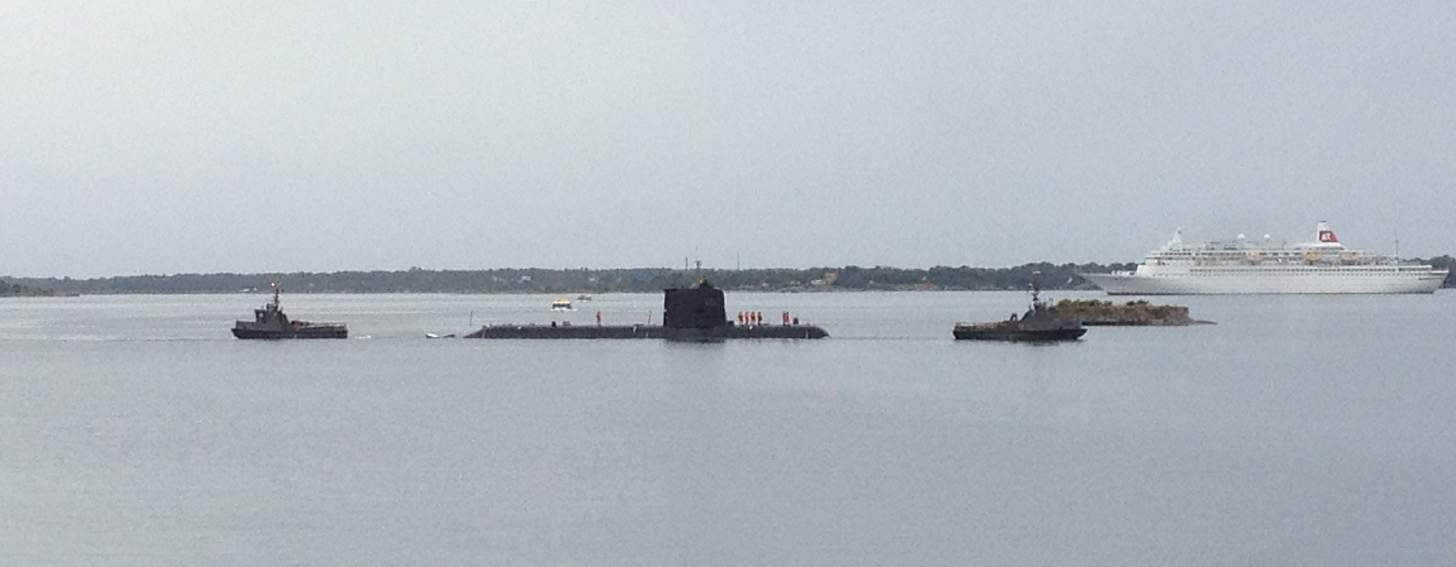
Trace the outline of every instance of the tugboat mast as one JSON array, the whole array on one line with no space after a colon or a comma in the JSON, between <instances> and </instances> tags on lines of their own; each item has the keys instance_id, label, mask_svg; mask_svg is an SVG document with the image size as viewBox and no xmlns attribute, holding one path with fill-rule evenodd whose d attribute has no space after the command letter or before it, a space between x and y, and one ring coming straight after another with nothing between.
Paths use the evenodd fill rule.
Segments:
<instances>
[{"instance_id":1,"label":"tugboat mast","mask_svg":"<svg viewBox=\"0 0 1456 567\"><path fill-rule=\"evenodd\" d=\"M1032 302L1033 308L1037 307L1040 303L1039 298L1041 271L1033 271L1031 280L1032 296Z\"/></svg>"}]
</instances>

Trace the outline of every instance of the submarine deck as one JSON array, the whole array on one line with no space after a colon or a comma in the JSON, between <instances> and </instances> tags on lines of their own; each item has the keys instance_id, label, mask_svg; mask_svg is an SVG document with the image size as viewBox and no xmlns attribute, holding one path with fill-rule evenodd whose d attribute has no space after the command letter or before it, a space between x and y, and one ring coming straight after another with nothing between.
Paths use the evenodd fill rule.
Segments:
<instances>
[{"instance_id":1,"label":"submarine deck","mask_svg":"<svg viewBox=\"0 0 1456 567\"><path fill-rule=\"evenodd\" d=\"M667 339L706 340L729 339L819 339L828 337L828 333L821 327L809 325L793 326L726 326L707 329L672 329L659 325L571 326L526 325L487 325L463 337L475 339Z\"/></svg>"}]
</instances>

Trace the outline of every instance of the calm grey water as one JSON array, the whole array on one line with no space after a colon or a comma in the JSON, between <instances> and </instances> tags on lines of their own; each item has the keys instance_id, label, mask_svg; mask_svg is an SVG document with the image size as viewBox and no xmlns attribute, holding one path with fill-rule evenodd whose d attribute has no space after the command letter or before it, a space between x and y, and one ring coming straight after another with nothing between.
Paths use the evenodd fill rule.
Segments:
<instances>
[{"instance_id":1,"label":"calm grey water","mask_svg":"<svg viewBox=\"0 0 1456 567\"><path fill-rule=\"evenodd\" d=\"M729 310L760 309L772 321L785 309L830 329L828 341L677 344L647 341L519 342L422 339L424 332L463 332L473 322L549 321L548 296L308 295L285 296L285 308L296 318L345 320L357 338L345 341L237 342L225 329L265 299L257 295L0 299L0 565L1456 565L1456 379L1452 370L1456 293L1431 296L1176 298L1217 327L1094 329L1078 344L1042 346L953 342L949 330L954 321L1002 318L1025 302L1020 293L729 294ZM564 318L588 325L599 310L608 323L641 321L661 306L655 295L604 295Z\"/></svg>"}]
</instances>

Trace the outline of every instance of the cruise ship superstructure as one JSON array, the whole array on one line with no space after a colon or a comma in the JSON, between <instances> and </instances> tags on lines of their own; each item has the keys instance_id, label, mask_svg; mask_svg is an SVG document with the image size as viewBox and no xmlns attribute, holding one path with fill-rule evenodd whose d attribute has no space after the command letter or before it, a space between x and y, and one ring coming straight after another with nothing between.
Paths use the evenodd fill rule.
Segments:
<instances>
[{"instance_id":1,"label":"cruise ship superstructure","mask_svg":"<svg viewBox=\"0 0 1456 567\"><path fill-rule=\"evenodd\" d=\"M1369 254L1346 248L1325 221L1317 224L1315 242L1292 244L1271 244L1267 235L1260 243L1249 242L1242 235L1234 240L1190 244L1183 242L1180 231L1163 247L1148 254L1144 262L1133 271L1082 275L1111 295L1258 294L1364 294L1431 293L1441 286L1449 272L1427 265L1403 264L1393 255Z\"/></svg>"}]
</instances>

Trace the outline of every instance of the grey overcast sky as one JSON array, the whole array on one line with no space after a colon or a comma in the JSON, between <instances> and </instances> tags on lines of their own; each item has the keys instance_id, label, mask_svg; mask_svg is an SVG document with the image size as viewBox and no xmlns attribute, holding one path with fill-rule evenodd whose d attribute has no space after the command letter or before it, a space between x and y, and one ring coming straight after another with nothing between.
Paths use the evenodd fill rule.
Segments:
<instances>
[{"instance_id":1,"label":"grey overcast sky","mask_svg":"<svg viewBox=\"0 0 1456 567\"><path fill-rule=\"evenodd\" d=\"M1308 239L1317 220L1328 219L1350 246L1390 252L1397 233L1406 256L1456 252L1456 2L853 2L666 1L662 2L74 2L0 1L0 274L46 276L192 272L431 268L668 266L695 255L711 266L842 265L1008 265L1031 261L1135 260L1182 226L1189 240L1271 232L1276 238Z\"/></svg>"}]
</instances>

